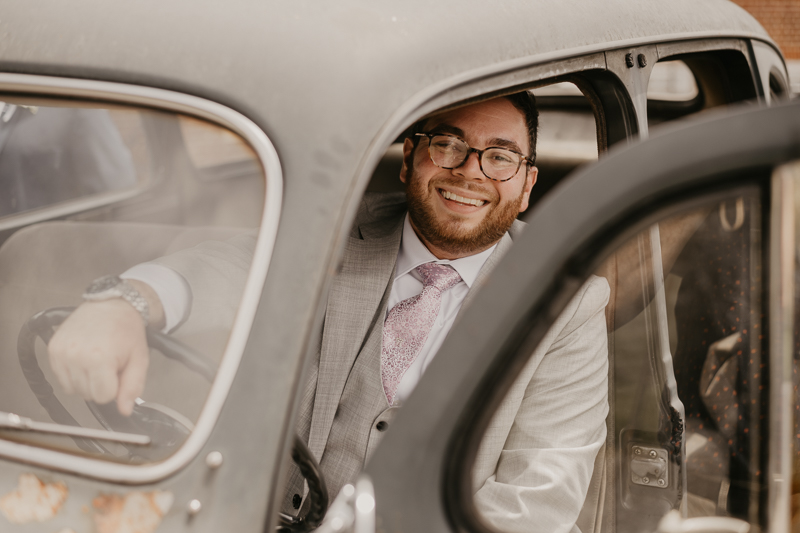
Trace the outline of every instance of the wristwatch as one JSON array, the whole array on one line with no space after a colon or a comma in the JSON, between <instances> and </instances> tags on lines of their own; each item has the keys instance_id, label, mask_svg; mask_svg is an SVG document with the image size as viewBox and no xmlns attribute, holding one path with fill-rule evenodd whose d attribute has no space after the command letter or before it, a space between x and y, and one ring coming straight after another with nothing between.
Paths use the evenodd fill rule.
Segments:
<instances>
[{"instance_id":1,"label":"wristwatch","mask_svg":"<svg viewBox=\"0 0 800 533\"><path fill-rule=\"evenodd\" d=\"M145 297L140 294L131 284L115 275L108 275L96 279L89 285L83 294L83 300L93 302L102 301L116 298L120 298L126 301L130 304L138 311L144 322L146 327L149 323L149 305Z\"/></svg>"}]
</instances>

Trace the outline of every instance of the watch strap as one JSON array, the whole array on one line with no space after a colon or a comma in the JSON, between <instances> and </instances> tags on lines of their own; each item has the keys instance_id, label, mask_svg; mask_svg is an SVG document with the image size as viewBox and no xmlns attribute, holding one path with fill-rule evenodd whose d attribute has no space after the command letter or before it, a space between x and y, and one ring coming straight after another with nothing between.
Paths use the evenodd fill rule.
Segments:
<instances>
[{"instance_id":1,"label":"watch strap","mask_svg":"<svg viewBox=\"0 0 800 533\"><path fill-rule=\"evenodd\" d=\"M95 279L89 286L83 294L84 301L103 301L116 298L120 298L124 300L137 310L144 322L146 327L149 323L149 305L147 299L132 285L126 281L116 276L111 275Z\"/></svg>"}]
</instances>

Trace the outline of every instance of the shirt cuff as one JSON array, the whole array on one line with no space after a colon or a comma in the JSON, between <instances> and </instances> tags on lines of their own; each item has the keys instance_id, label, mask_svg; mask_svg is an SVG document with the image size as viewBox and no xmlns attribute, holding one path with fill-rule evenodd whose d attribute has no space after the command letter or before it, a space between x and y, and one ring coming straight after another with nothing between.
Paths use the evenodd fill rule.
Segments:
<instances>
[{"instance_id":1,"label":"shirt cuff","mask_svg":"<svg viewBox=\"0 0 800 533\"><path fill-rule=\"evenodd\" d=\"M191 288L183 276L171 268L155 263L141 263L120 274L120 278L140 281L150 286L159 298L163 308L165 317L165 326L161 331L166 333L170 332L185 321L188 317L191 306L192 298Z\"/></svg>"}]
</instances>

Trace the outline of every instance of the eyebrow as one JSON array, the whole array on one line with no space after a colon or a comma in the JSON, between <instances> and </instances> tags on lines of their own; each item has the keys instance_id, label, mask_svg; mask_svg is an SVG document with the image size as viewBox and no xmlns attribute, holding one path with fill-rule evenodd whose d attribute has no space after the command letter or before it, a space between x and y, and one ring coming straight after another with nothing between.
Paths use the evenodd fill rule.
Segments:
<instances>
[{"instance_id":1,"label":"eyebrow","mask_svg":"<svg viewBox=\"0 0 800 533\"><path fill-rule=\"evenodd\" d=\"M494 147L505 148L519 153L524 155L523 152L517 143L511 140L500 138L493 138L488 142L488 147ZM463 129L447 124L438 124L428 131L432 133L445 133L457 136L463 139L465 137Z\"/></svg>"}]
</instances>

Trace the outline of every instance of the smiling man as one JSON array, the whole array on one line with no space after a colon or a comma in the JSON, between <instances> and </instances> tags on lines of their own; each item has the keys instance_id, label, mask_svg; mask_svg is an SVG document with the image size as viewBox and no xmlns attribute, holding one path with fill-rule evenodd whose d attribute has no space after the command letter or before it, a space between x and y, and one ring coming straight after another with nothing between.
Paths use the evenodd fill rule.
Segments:
<instances>
[{"instance_id":1,"label":"smiling man","mask_svg":"<svg viewBox=\"0 0 800 533\"><path fill-rule=\"evenodd\" d=\"M405 142L401 181L406 184L406 195L366 195L344 251L342 266L330 289L319 352L301 401L296 431L319 461L330 492L335 495L344 484L353 482L438 350L460 312L523 227L516 215L525 210L538 173L534 163L538 116L532 94L524 92L453 109L422 120ZM593 278L580 290L531 357L486 432L473 472L477 506L485 520L503 531L572 531L586 495L595 457L604 440L607 408L607 355L604 311L609 287L603 278ZM49 348L53 368L65 389L102 403L116 399L121 412L128 414L144 385L148 355L143 323L169 330L185 321L219 320L215 310L202 309L200 302L221 302L226 294L239 295L231 280L241 279L242 257L252 256L253 239L244 238L223 243L215 242L167 256L112 281L117 291L94 290L52 338ZM283 506L286 512L298 513L305 499L302 474L292 465ZM163 290L171 280L182 289Z\"/></svg>"},{"instance_id":2,"label":"smiling man","mask_svg":"<svg viewBox=\"0 0 800 533\"><path fill-rule=\"evenodd\" d=\"M404 163L400 178L407 185L408 208L413 229L426 246L438 259L455 259L479 253L495 245L509 229L519 213L527 209L529 196L538 173L532 159L523 154L533 154L538 117L533 102L516 95L513 100L501 98L442 113L422 123L423 131L404 141ZM469 146L470 141L475 146L484 146L483 151ZM417 149L418 144L427 149Z\"/></svg>"}]
</instances>

